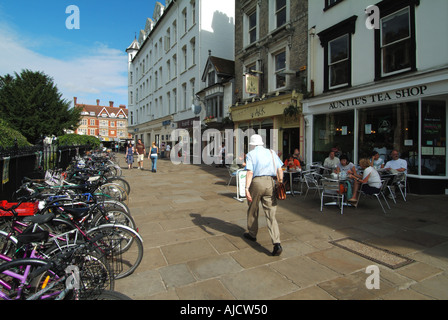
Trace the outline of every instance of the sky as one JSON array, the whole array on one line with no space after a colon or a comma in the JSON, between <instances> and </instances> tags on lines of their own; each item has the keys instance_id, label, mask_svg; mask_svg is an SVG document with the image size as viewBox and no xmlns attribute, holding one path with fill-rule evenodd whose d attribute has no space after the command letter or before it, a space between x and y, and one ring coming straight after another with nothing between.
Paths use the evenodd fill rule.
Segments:
<instances>
[{"instance_id":1,"label":"sky","mask_svg":"<svg viewBox=\"0 0 448 320\"><path fill-rule=\"evenodd\" d=\"M109 105L109 101L114 101L114 106L128 105L127 82L128 59L125 50L144 27L148 17L152 17L156 0L37 0L0 0L0 75L19 73L25 69L42 72L52 77L64 100L72 102L74 97L78 97L78 103L93 104L100 98L100 105ZM159 1L164 4L165 0Z\"/></svg>"}]
</instances>

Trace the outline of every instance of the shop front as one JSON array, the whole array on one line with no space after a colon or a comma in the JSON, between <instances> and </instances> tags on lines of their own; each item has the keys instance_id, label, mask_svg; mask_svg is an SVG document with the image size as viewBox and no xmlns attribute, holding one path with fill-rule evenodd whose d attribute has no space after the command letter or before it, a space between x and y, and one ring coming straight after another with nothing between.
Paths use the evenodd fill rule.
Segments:
<instances>
[{"instance_id":1,"label":"shop front","mask_svg":"<svg viewBox=\"0 0 448 320\"><path fill-rule=\"evenodd\" d=\"M244 133L251 129L253 133L257 133L263 135L266 146L276 151L282 158L292 152L295 148L299 148L303 146L303 132L301 131L303 118L300 112L301 108L301 94L292 93L274 97L238 106L231 107L231 116L234 123L234 129L241 129ZM299 113L285 116L284 110L290 106L294 106ZM248 138L246 134L243 144L245 152L249 151L248 144ZM238 141L234 142L239 145Z\"/></svg>"},{"instance_id":2,"label":"shop front","mask_svg":"<svg viewBox=\"0 0 448 320\"><path fill-rule=\"evenodd\" d=\"M357 163L362 157L370 157L373 151L378 151L387 163L390 158L390 153L393 149L400 151L400 157L408 162L408 176L412 193L444 194L448 188L448 168L446 143L447 131L448 77L446 72L435 72L428 75L415 76L411 79L391 82L387 84L347 90L343 92L324 95L304 101L304 114L308 125L306 133L308 140L307 149L308 161L321 162L327 157L330 150L336 150L340 154L346 154L352 162Z\"/></svg>"}]
</instances>

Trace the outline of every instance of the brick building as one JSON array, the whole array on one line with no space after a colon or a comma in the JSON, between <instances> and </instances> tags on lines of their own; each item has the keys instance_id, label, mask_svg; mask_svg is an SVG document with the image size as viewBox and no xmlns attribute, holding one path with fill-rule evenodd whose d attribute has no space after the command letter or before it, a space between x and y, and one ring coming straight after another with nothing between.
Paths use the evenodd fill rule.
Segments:
<instances>
[{"instance_id":1,"label":"brick building","mask_svg":"<svg viewBox=\"0 0 448 320\"><path fill-rule=\"evenodd\" d=\"M239 128L243 130L252 129L256 130L266 129L266 145L284 155L291 153L295 147L304 152L304 122L301 113L301 99L307 93L306 84L308 42L307 38L308 22L308 1L299 1L285 0L279 1L257 0L236 1L235 14L235 93L236 104L231 107L231 115L235 125L235 129ZM271 128L278 136L270 136Z\"/></svg>"},{"instance_id":2,"label":"brick building","mask_svg":"<svg viewBox=\"0 0 448 320\"><path fill-rule=\"evenodd\" d=\"M113 142L122 142L127 139L131 139L132 135L128 133L128 111L125 105L121 105L118 107L114 107L113 101L110 101L108 106L101 106L99 98L96 105L79 104L76 96L74 99L74 106L78 108L82 108L81 119L80 125L75 132L76 134L94 136L99 138L106 145L110 144Z\"/></svg>"}]
</instances>

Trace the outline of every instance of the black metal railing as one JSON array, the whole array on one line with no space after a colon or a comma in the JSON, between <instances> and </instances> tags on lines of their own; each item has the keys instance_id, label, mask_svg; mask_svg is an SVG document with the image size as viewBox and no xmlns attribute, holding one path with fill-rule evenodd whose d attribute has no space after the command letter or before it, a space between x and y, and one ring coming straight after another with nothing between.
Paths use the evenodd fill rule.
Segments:
<instances>
[{"instance_id":1,"label":"black metal railing","mask_svg":"<svg viewBox=\"0 0 448 320\"><path fill-rule=\"evenodd\" d=\"M56 144L54 145L41 145L25 147L19 147L15 146L6 148L0 148L0 200L5 200L12 201L14 192L21 186L22 180L26 177L33 179L40 179L44 178L46 169L66 169L76 155L84 155L86 151L91 149L89 145L77 146L60 146Z\"/></svg>"}]
</instances>

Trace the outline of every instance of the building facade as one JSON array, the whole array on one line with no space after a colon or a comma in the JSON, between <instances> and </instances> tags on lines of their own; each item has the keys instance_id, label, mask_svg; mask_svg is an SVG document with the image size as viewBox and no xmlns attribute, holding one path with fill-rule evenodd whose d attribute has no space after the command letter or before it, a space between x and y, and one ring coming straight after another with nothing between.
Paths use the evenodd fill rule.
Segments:
<instances>
[{"instance_id":1,"label":"building facade","mask_svg":"<svg viewBox=\"0 0 448 320\"><path fill-rule=\"evenodd\" d=\"M163 144L176 144L171 135L173 129L185 129L191 134L185 137L185 143L193 143L192 129L194 120L202 120L206 117L205 106L196 95L207 86L202 80L203 73L209 58L209 51L216 53L222 59L233 60L234 48L234 1L204 0L178 0L176 1L166 1L164 6L157 1L152 18L148 18L144 29L127 50L129 58L129 129L134 135L135 139L142 139L147 146L154 141L159 147Z\"/></svg>"},{"instance_id":2,"label":"building facade","mask_svg":"<svg viewBox=\"0 0 448 320\"><path fill-rule=\"evenodd\" d=\"M79 127L76 129L75 134L93 136L98 138L106 145L123 142L133 136L128 133L128 111L125 105L121 105L118 107L114 107L114 103L110 101L108 106L101 106L99 98L96 105L91 105L78 103L77 97L74 97L74 108L82 108L81 115L81 119Z\"/></svg>"},{"instance_id":3,"label":"building facade","mask_svg":"<svg viewBox=\"0 0 448 320\"><path fill-rule=\"evenodd\" d=\"M292 152L295 147L304 151L304 124L301 112L301 102L303 95L307 94L306 83L307 55L308 1L280 0L276 1L260 0L244 0L236 2L235 37L235 96L236 102L231 109L231 116L236 129L248 130L252 129L256 132L261 129L266 129L260 134L266 134L265 139L266 145L284 155Z\"/></svg>"},{"instance_id":4,"label":"building facade","mask_svg":"<svg viewBox=\"0 0 448 320\"><path fill-rule=\"evenodd\" d=\"M412 0L385 0L376 3L366 0L309 1L309 24L308 85L312 96L304 100L303 107L306 125L306 162L322 161L333 147L348 155L351 161L355 162L377 150L387 160L393 148L399 151L408 164L408 178L413 193L445 193L448 188L448 168L446 142L447 132L448 74L448 37L436 35L443 30L448 30L448 21L445 16L448 11L448 2L443 0L426 1Z\"/></svg>"}]
</instances>

